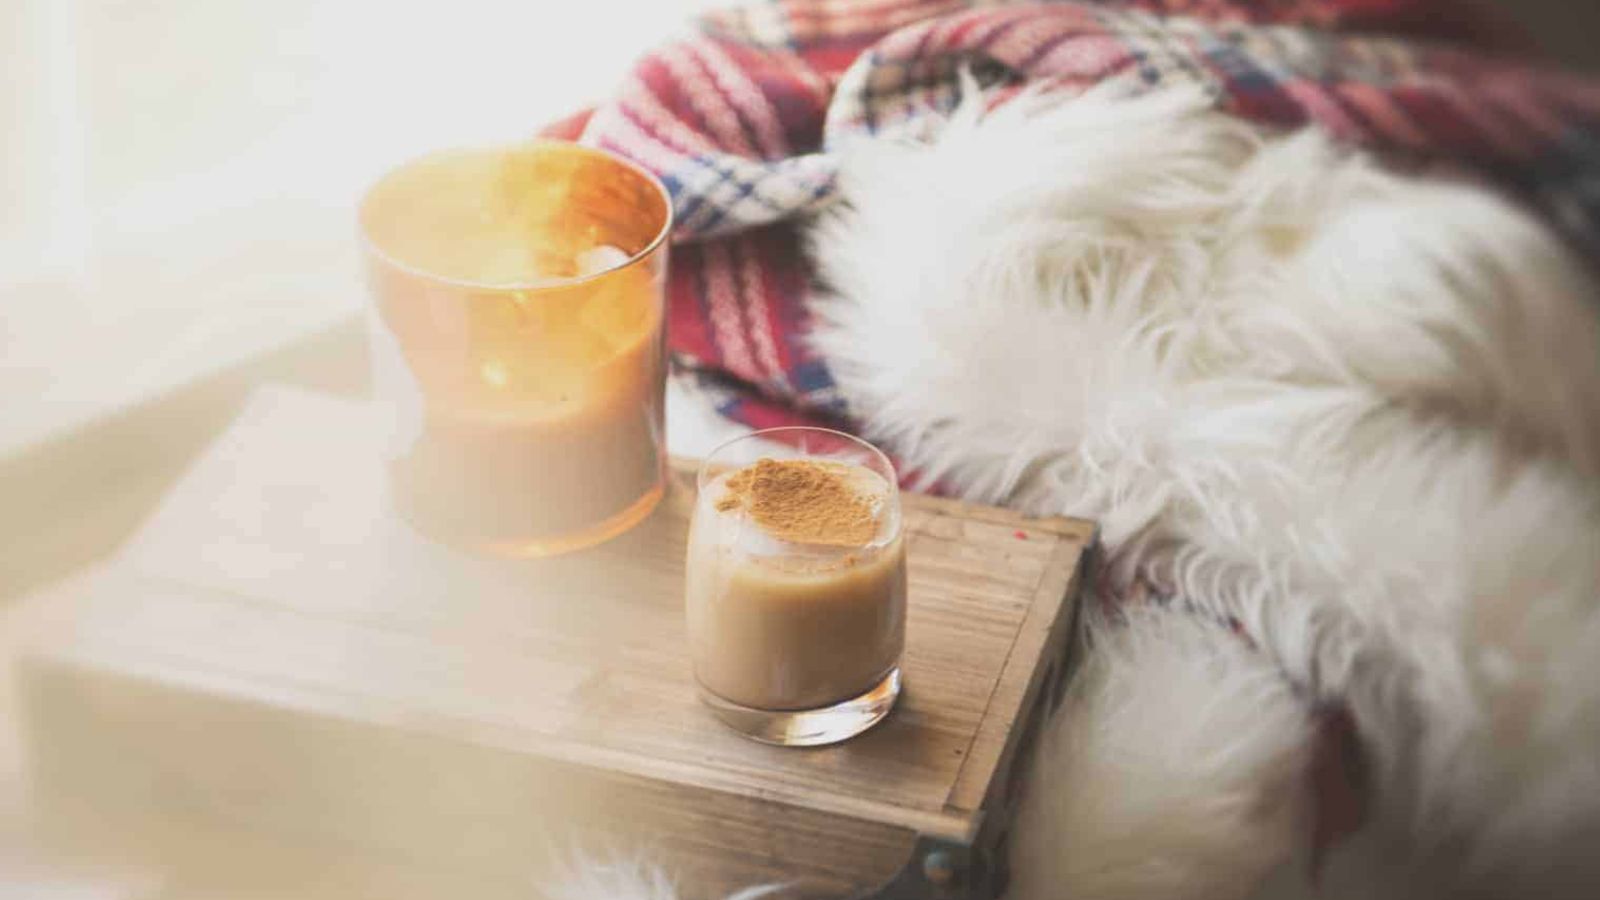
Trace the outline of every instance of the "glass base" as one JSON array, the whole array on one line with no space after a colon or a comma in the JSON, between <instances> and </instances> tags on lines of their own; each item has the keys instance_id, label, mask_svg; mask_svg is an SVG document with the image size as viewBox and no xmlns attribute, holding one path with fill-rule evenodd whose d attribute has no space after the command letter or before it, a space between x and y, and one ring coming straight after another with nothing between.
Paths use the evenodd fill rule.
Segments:
<instances>
[{"instance_id":1,"label":"glass base","mask_svg":"<svg viewBox=\"0 0 1600 900\"><path fill-rule=\"evenodd\" d=\"M665 495L665 485L657 485L637 501L621 512L597 524L571 534L550 538L513 541L487 541L484 548L488 552L500 556L521 558L554 556L588 548L616 537L629 530L651 514Z\"/></svg>"},{"instance_id":2,"label":"glass base","mask_svg":"<svg viewBox=\"0 0 1600 900\"><path fill-rule=\"evenodd\" d=\"M798 747L826 745L843 741L860 734L879 722L891 711L901 692L901 670L896 666L878 684L859 696L825 707L809 710L763 710L735 704L701 687L700 698L722 722L747 737L768 744Z\"/></svg>"},{"instance_id":3,"label":"glass base","mask_svg":"<svg viewBox=\"0 0 1600 900\"><path fill-rule=\"evenodd\" d=\"M451 534L430 526L425 520L401 512L401 517L416 531L431 540L474 554L513 558L537 558L554 556L588 548L614 538L631 529L650 515L664 498L666 491L665 484L658 484L624 510L598 523L569 534L543 538L517 539L494 539L475 536Z\"/></svg>"}]
</instances>

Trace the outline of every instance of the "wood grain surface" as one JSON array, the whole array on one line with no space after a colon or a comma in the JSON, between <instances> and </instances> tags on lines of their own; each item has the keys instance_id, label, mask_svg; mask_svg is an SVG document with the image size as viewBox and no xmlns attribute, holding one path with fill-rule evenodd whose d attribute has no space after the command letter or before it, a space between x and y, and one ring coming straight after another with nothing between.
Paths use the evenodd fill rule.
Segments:
<instances>
[{"instance_id":1,"label":"wood grain surface","mask_svg":"<svg viewBox=\"0 0 1600 900\"><path fill-rule=\"evenodd\" d=\"M375 425L362 403L281 389L260 391L113 559L52 592L23 677L26 738L44 796L115 798L117 809L191 812L297 839L341 844L485 872L537 871L566 848L596 841L657 850L695 895L764 880L803 878L825 894L845 893L880 883L904 865L917 834L968 840L1014 752L1022 717L1055 673L1046 648L1058 644L1093 527L1070 519L1028 520L1006 512L910 495L905 498L910 583L905 696L891 718L861 737L834 747L795 751L756 744L725 730L695 700L682 617L682 563L694 481L685 463L676 464L670 497L644 526L594 550L549 561L483 560L426 542L385 509Z\"/></svg>"}]
</instances>

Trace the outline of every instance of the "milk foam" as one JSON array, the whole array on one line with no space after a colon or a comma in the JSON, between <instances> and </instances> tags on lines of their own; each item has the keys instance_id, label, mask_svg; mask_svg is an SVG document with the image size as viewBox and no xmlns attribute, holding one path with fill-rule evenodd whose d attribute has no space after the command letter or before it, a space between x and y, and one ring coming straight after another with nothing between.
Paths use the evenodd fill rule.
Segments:
<instances>
[{"instance_id":1,"label":"milk foam","mask_svg":"<svg viewBox=\"0 0 1600 900\"><path fill-rule=\"evenodd\" d=\"M699 496L697 514L711 525L709 537L718 544L736 549L753 557L762 557L830 560L860 550L869 550L890 541L898 526L898 517L888 499L890 488L882 477L863 467L851 465L845 476L857 493L872 502L876 531L872 542L860 548L855 548L797 542L775 537L740 506L721 511L717 505L728 493L727 481L740 470L725 472L709 483Z\"/></svg>"}]
</instances>

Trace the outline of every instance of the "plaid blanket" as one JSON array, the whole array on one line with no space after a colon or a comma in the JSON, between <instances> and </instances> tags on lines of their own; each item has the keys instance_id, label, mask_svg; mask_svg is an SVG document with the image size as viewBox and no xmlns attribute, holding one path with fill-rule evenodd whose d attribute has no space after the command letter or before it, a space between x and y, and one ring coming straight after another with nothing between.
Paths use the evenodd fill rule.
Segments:
<instances>
[{"instance_id":1,"label":"plaid blanket","mask_svg":"<svg viewBox=\"0 0 1600 900\"><path fill-rule=\"evenodd\" d=\"M995 104L1024 87L1071 92L1114 80L1131 92L1179 84L1199 85L1222 111L1278 127L1315 123L1342 139L1413 160L1445 159L1474 169L1525 198L1586 251L1600 250L1600 86L1517 60L1513 31L1459 0L1117 0L1024 4L953 0L769 0L705 15L695 37L661 47L638 61L613 100L546 129L627 155L659 174L672 194L677 217L669 287L669 341L680 370L715 388L722 413L753 427L810 423L849 428L849 414L822 359L807 345L809 273L799 246L797 220L833 200L840 148L863 135L920 134L935 126L960 100L959 72L972 71Z\"/></svg>"}]
</instances>

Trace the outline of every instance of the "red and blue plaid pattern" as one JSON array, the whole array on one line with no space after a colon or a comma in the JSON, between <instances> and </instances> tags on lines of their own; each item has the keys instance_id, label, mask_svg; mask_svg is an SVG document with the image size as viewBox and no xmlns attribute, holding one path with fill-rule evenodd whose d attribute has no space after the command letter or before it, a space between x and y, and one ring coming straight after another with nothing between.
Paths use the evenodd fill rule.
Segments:
<instances>
[{"instance_id":1,"label":"red and blue plaid pattern","mask_svg":"<svg viewBox=\"0 0 1600 900\"><path fill-rule=\"evenodd\" d=\"M1141 0L1025 4L945 0L771 0L707 15L696 38L661 47L638 62L615 99L552 130L633 158L658 174L672 193L677 219L669 288L671 346L682 368L722 388L722 412L753 427L812 422L847 425L848 414L825 363L807 344L809 272L800 249L797 220L833 199L839 147L862 135L921 132L935 126L959 100L959 72L971 70L999 102L1023 87L1070 93L1113 80L1130 91L1185 84L1200 86L1222 111L1277 127L1314 123L1339 138L1408 159L1446 159L1475 169L1522 195L1588 251L1600 245L1600 86L1507 57L1503 30L1481 13L1450 0Z\"/></svg>"}]
</instances>

